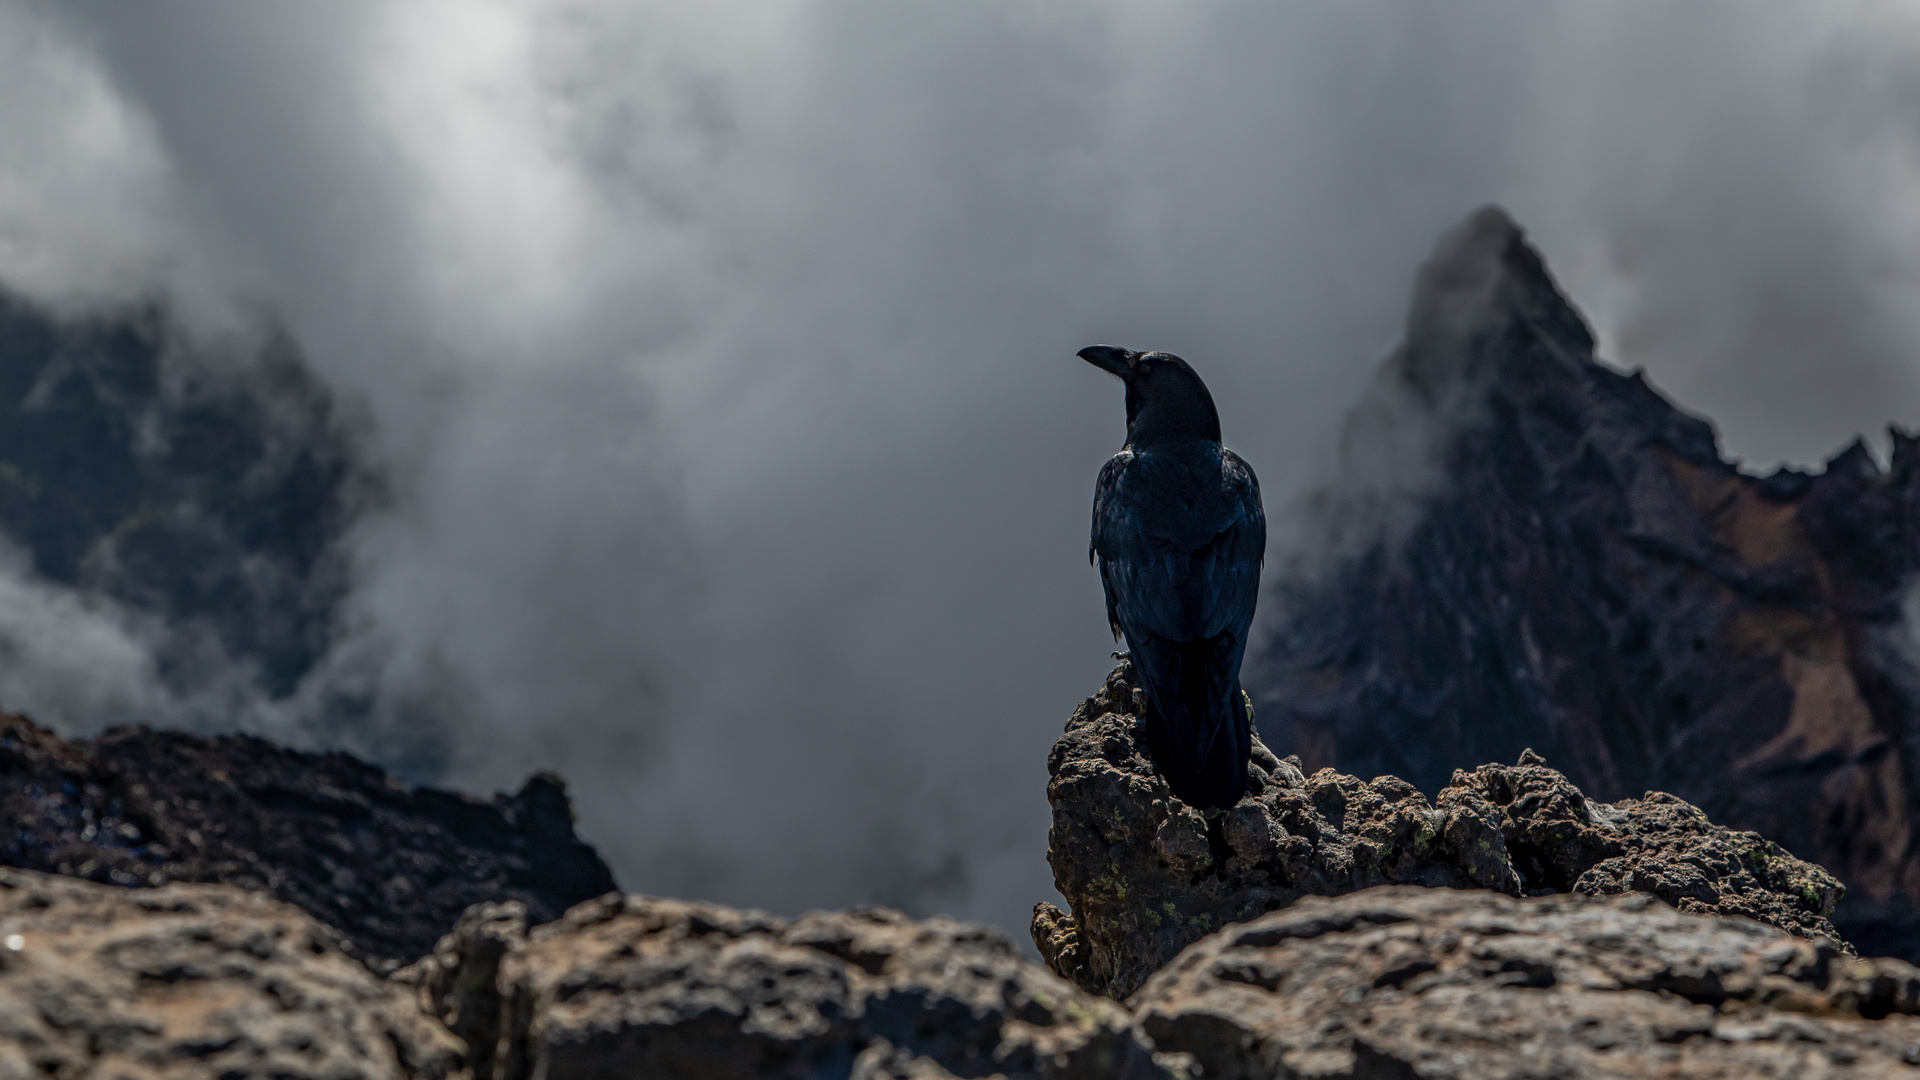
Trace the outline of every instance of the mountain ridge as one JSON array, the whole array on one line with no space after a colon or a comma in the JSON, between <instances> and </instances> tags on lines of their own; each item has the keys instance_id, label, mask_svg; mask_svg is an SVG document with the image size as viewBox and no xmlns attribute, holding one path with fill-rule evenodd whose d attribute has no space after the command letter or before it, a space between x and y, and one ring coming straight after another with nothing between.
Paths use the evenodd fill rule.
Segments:
<instances>
[{"instance_id":1,"label":"mountain ridge","mask_svg":"<svg viewBox=\"0 0 1920 1080\"><path fill-rule=\"evenodd\" d=\"M1263 734L1276 751L1362 775L1391 772L1433 792L1461 762L1510 759L1532 746L1595 798L1612 800L1661 789L1701 806L1717 821L1758 832L1840 875L1851 891L1835 921L1851 936L1904 956L1917 949L1902 912L1920 896L1914 767L1920 760L1920 685L1903 607L1920 540L1920 440L1894 428L1891 466L1883 471L1857 440L1815 474L1789 469L1754 477L1721 456L1711 423L1677 409L1639 373L1620 373L1597 360L1592 333L1512 219L1490 206L1445 236L1417 279L1405 343L1387 358L1342 438L1361 453L1391 425L1419 427L1387 463L1415 476L1383 491L1378 476L1317 493L1310 510L1346 527L1347 544L1312 572L1285 569L1267 593L1268 636L1247 662Z\"/></svg>"}]
</instances>

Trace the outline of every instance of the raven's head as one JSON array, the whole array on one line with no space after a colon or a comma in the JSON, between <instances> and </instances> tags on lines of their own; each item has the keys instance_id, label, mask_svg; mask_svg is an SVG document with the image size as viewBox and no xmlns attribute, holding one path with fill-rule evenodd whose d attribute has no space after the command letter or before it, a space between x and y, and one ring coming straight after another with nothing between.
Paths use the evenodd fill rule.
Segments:
<instances>
[{"instance_id":1,"label":"raven's head","mask_svg":"<svg viewBox=\"0 0 1920 1080\"><path fill-rule=\"evenodd\" d=\"M1197 439L1219 442L1221 437L1217 412L1209 391L1196 372L1180 357L1162 352L1137 352L1109 345L1094 345L1080 350L1077 356L1121 378L1125 384L1129 446Z\"/></svg>"}]
</instances>

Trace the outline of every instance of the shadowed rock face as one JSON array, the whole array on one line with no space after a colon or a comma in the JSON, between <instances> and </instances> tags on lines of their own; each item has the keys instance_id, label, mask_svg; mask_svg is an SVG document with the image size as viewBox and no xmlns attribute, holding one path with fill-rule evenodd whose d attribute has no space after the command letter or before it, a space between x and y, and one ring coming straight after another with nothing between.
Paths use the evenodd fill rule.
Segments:
<instances>
[{"instance_id":1,"label":"shadowed rock face","mask_svg":"<svg viewBox=\"0 0 1920 1080\"><path fill-rule=\"evenodd\" d=\"M1190 1054L1209 1080L1323 1077L1443 1080L1682 1077L1739 1080L1910 1076L1920 1056L1920 971L1900 960L1853 960L1825 942L1806 941L1749 921L1688 916L1641 896L1600 899L1572 896L1514 899L1491 893L1384 887L1336 899L1313 899L1207 938L1155 975L1129 1003L1161 1051Z\"/></svg>"},{"instance_id":2,"label":"shadowed rock face","mask_svg":"<svg viewBox=\"0 0 1920 1080\"><path fill-rule=\"evenodd\" d=\"M354 445L334 399L310 374L291 339L275 328L245 355L189 357L183 336L158 303L87 319L58 318L0 290L0 534L25 551L36 574L164 621L169 632L155 643L160 675L177 689L192 690L244 667L270 698L289 695L332 643L337 610L349 584L338 543L380 481Z\"/></svg>"},{"instance_id":3,"label":"shadowed rock face","mask_svg":"<svg viewBox=\"0 0 1920 1080\"><path fill-rule=\"evenodd\" d=\"M1184 947L1230 923L1243 922L1311 895L1337 895L1386 884L1488 889L1512 895L1649 893L1686 912L1745 916L1798 934L1840 939L1827 917L1843 891L1832 876L1755 834L1717 827L1696 808L1666 793L1608 804L1592 803L1567 778L1528 753L1519 765L1460 770L1432 802L1406 781L1384 775L1367 782L1326 768L1309 776L1256 741L1248 796L1231 810L1209 819L1174 798L1146 755L1139 722L1144 701L1124 660L1095 696L1082 703L1051 752L1049 860L1071 915L1046 902L1037 906L1031 933L1051 969L1091 992L1123 999Z\"/></svg>"},{"instance_id":4,"label":"shadowed rock face","mask_svg":"<svg viewBox=\"0 0 1920 1080\"><path fill-rule=\"evenodd\" d=\"M1433 792L1464 762L1510 761L1531 745L1595 799L1669 790L1725 824L1755 831L1838 874L1850 892L1835 919L1866 948L1916 954L1920 939L1900 914L1920 900L1913 775L1920 758L1920 695L1901 606L1920 555L1920 444L1896 430L1891 470L1883 473L1857 442L1815 475L1748 476L1720 457L1711 425L1677 410L1637 375L1621 375L1595 362L1592 336L1512 221L1486 209L1445 239L1418 279L1406 343L1388 359L1344 435L1351 482L1320 495L1310 509L1328 529L1314 567L1281 568L1263 607L1274 619L1267 647L1248 656L1246 676L1265 736L1279 752L1362 775L1390 773Z\"/></svg>"},{"instance_id":5,"label":"shadowed rock face","mask_svg":"<svg viewBox=\"0 0 1920 1080\"><path fill-rule=\"evenodd\" d=\"M0 863L128 886L157 886L176 881L222 882L269 893L340 929L343 947L380 968L423 956L468 905L487 900L520 899L539 922L556 918L571 905L614 889L612 875L597 854L574 835L570 803L558 779L536 775L519 793L486 801L435 789L411 787L346 754L300 754L248 736L208 738L136 728L118 729L92 740L65 740L23 718L0 717Z\"/></svg>"},{"instance_id":6,"label":"shadowed rock face","mask_svg":"<svg viewBox=\"0 0 1920 1080\"><path fill-rule=\"evenodd\" d=\"M467 914L430 957L395 977L418 986L425 1009L446 1021L471 1047L475 1080L624 1076L721 1080L840 1077L868 1080L997 1076L1013 1080L1146 1080L1165 1076L1121 1007L1088 996L1017 956L1011 942L992 928L939 918L916 921L882 908L814 913L793 920L716 905L632 896L584 903L555 923L528 931L518 904L483 906Z\"/></svg>"}]
</instances>

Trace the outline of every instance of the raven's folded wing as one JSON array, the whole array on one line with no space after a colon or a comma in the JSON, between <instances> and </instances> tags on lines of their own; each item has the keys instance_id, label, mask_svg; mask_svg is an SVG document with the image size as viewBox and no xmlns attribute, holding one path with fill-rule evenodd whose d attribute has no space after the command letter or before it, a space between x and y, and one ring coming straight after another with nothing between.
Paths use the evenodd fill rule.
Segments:
<instances>
[{"instance_id":1,"label":"raven's folded wing","mask_svg":"<svg viewBox=\"0 0 1920 1080\"><path fill-rule=\"evenodd\" d=\"M1235 454L1224 450L1197 476L1193 461L1122 452L1103 469L1096 492L1091 548L1104 585L1110 623L1127 641L1139 674L1159 713L1172 748L1193 775L1205 774L1220 737L1233 737L1244 724L1232 692L1255 606L1265 545L1265 523L1254 473Z\"/></svg>"},{"instance_id":2,"label":"raven's folded wing","mask_svg":"<svg viewBox=\"0 0 1920 1080\"><path fill-rule=\"evenodd\" d=\"M1124 452L1110 460L1100 474L1095 499L1090 549L1106 586L1109 616L1117 631L1147 632L1177 642L1231 633L1243 644L1255 608L1266 539L1266 525L1256 480L1250 468L1232 451L1221 451L1218 476L1193 477L1177 462ZM1204 498L1183 501L1175 493L1193 492L1197 481Z\"/></svg>"},{"instance_id":3,"label":"raven's folded wing","mask_svg":"<svg viewBox=\"0 0 1920 1080\"><path fill-rule=\"evenodd\" d=\"M1226 489L1219 528L1211 543L1191 560L1187 588L1193 601L1205 610L1197 636L1209 638L1229 632L1244 646L1258 598L1258 590L1266 543L1266 524L1256 479L1250 467L1230 450L1223 450L1223 485ZM1238 656L1230 676L1237 674Z\"/></svg>"}]
</instances>

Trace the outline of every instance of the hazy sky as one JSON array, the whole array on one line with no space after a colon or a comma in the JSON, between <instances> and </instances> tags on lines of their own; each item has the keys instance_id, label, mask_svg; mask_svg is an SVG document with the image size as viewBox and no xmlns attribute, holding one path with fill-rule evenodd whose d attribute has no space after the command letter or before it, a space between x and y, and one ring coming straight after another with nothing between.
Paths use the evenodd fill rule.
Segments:
<instances>
[{"instance_id":1,"label":"hazy sky","mask_svg":"<svg viewBox=\"0 0 1920 1080\"><path fill-rule=\"evenodd\" d=\"M1329 467L1338 420L1398 333L1414 269L1440 231L1488 200L1512 211L1596 326L1604 353L1718 422L1727 447L1754 467L1819 460L1859 432L1920 418L1920 7L1888 3L1606 2L889 3L855 0L299 3L0 1L0 283L73 312L160 290L210 335L252 304L279 312L329 385L364 410L394 501L356 530L352 631L318 679L365 677L381 689L388 734L315 731L284 710L234 719L303 742L344 741L373 755L428 734L450 762L438 780L485 792L550 766L571 778L584 830L630 889L797 908L877 900L995 920L1022 937L1029 905L1048 896L1044 754L1072 707L1105 674L1112 649L1085 541L1093 477L1123 437L1120 386L1072 354L1095 340L1181 352L1215 388L1229 442L1259 470L1272 514ZM0 561L0 595L56 634L0 685L72 731L107 722L100 671L139 682L138 634Z\"/></svg>"}]
</instances>

